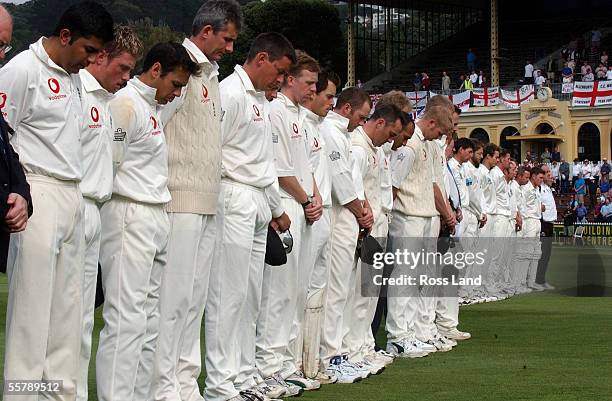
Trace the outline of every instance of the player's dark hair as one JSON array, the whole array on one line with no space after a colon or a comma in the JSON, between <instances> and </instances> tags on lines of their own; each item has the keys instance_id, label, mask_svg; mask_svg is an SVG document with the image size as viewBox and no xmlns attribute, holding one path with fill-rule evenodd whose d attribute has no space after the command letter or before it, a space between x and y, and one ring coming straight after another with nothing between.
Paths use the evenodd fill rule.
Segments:
<instances>
[{"instance_id":1,"label":"player's dark hair","mask_svg":"<svg viewBox=\"0 0 612 401\"><path fill-rule=\"evenodd\" d=\"M192 75L198 75L200 72L200 68L190 57L184 47L180 44L173 42L162 42L153 46L146 56L143 63L143 71L147 71L151 69L155 63L160 63L162 70L162 77L171 72L182 69Z\"/></svg>"},{"instance_id":2,"label":"player's dark hair","mask_svg":"<svg viewBox=\"0 0 612 401\"><path fill-rule=\"evenodd\" d=\"M474 145L471 139L464 137L460 137L462 138L455 139L454 142L454 151L455 153L459 151L461 149L474 149Z\"/></svg>"},{"instance_id":3,"label":"player's dark hair","mask_svg":"<svg viewBox=\"0 0 612 401\"><path fill-rule=\"evenodd\" d=\"M376 120L381 118L384 119L387 125L395 123L398 119L402 122L403 114L399 108L394 105L388 104L386 105L377 106L374 111L370 118L372 120Z\"/></svg>"},{"instance_id":4,"label":"player's dark hair","mask_svg":"<svg viewBox=\"0 0 612 401\"><path fill-rule=\"evenodd\" d=\"M268 54L269 61L276 61L286 57L290 60L292 64L296 62L296 55L295 50L292 44L283 34L273 32L259 34L252 43L247 58L247 62L252 60L260 53L264 52Z\"/></svg>"},{"instance_id":5,"label":"player's dark hair","mask_svg":"<svg viewBox=\"0 0 612 401\"><path fill-rule=\"evenodd\" d=\"M87 38L94 37L99 39L104 43L112 42L114 35L114 23L112 17L105 7L98 3L90 1L73 4L61 16L53 32L52 36L59 36L62 29L68 29L71 34L71 42L81 37Z\"/></svg>"},{"instance_id":6,"label":"player's dark hair","mask_svg":"<svg viewBox=\"0 0 612 401\"><path fill-rule=\"evenodd\" d=\"M338 75L332 71L322 70L324 71L319 72L318 77L318 81L316 85L316 93L318 94L322 92L327 89L330 81L338 88L340 85L340 79Z\"/></svg>"},{"instance_id":7,"label":"player's dark hair","mask_svg":"<svg viewBox=\"0 0 612 401\"><path fill-rule=\"evenodd\" d=\"M359 88L355 87L351 87L342 91L338 97L335 108L339 109L346 104L350 104L353 109L357 109L363 106L363 104L367 102L371 107L372 103L368 94L363 90Z\"/></svg>"}]
</instances>

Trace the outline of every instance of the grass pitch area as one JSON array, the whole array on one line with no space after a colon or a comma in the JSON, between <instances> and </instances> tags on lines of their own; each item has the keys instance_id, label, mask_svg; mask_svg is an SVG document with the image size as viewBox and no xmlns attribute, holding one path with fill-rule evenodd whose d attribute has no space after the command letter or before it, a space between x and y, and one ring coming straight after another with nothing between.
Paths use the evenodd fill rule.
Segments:
<instances>
[{"instance_id":1,"label":"grass pitch area","mask_svg":"<svg viewBox=\"0 0 612 401\"><path fill-rule=\"evenodd\" d=\"M612 249L607 246L583 248L555 246L551 261L549 279L559 289L553 292L530 294L495 303L475 305L461 308L461 328L472 333L473 339L461 343L451 352L435 354L415 360L398 360L380 375L352 385L325 385L321 390L304 394L302 400L358 401L365 400L414 401L537 400L612 400L612 296ZM7 292L6 277L2 276L0 283L0 340L4 345L4 330ZM92 368L90 375L90 400L97 400L95 393L95 373ZM97 346L97 334L101 328L100 310L97 312L94 345ZM385 333L379 332L378 337L383 344Z\"/></svg>"}]
</instances>

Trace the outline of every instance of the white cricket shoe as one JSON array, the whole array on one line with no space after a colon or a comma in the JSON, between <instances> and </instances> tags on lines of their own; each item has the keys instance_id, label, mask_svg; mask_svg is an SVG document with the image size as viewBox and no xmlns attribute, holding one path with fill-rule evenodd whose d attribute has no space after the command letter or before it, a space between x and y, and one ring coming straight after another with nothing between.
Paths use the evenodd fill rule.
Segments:
<instances>
[{"instance_id":1,"label":"white cricket shoe","mask_svg":"<svg viewBox=\"0 0 612 401\"><path fill-rule=\"evenodd\" d=\"M385 370L385 365L378 362L374 359L372 359L368 360L366 356L361 362L355 363L355 365L363 367L369 370L370 374L373 375L377 375L381 373Z\"/></svg>"},{"instance_id":2,"label":"white cricket shoe","mask_svg":"<svg viewBox=\"0 0 612 401\"><path fill-rule=\"evenodd\" d=\"M349 384L357 382L361 380L361 375L352 367L345 363L344 359L340 356L336 356L331 359L329 364L324 374L331 376L336 376L338 384Z\"/></svg>"},{"instance_id":3,"label":"white cricket shoe","mask_svg":"<svg viewBox=\"0 0 612 401\"><path fill-rule=\"evenodd\" d=\"M428 343L419 340L415 338L415 339L412 340L412 344L417 348L424 351L431 353L433 352L437 352L438 349L434 346Z\"/></svg>"},{"instance_id":4,"label":"white cricket shoe","mask_svg":"<svg viewBox=\"0 0 612 401\"><path fill-rule=\"evenodd\" d=\"M317 372L317 374L314 378L314 380L318 381L321 385L333 384L337 382L338 381L337 377L333 375L329 375L322 372Z\"/></svg>"},{"instance_id":5,"label":"white cricket shoe","mask_svg":"<svg viewBox=\"0 0 612 401\"><path fill-rule=\"evenodd\" d=\"M321 388L321 384L319 381L305 377L301 371L297 371L285 379L285 382L301 387L305 391L317 390Z\"/></svg>"},{"instance_id":6,"label":"white cricket shoe","mask_svg":"<svg viewBox=\"0 0 612 401\"><path fill-rule=\"evenodd\" d=\"M452 350L452 346L450 344L443 342L438 338L433 338L435 339L430 339L424 342L436 348L436 352L447 352Z\"/></svg>"},{"instance_id":7,"label":"white cricket shoe","mask_svg":"<svg viewBox=\"0 0 612 401\"><path fill-rule=\"evenodd\" d=\"M460 341L467 340L471 338L471 334L468 332L464 332L459 330L455 328L452 329L452 330L441 333L444 336L448 338L456 341Z\"/></svg>"},{"instance_id":8,"label":"white cricket shoe","mask_svg":"<svg viewBox=\"0 0 612 401\"><path fill-rule=\"evenodd\" d=\"M437 340L450 345L453 347L457 346L457 342L454 340L442 335L438 335L434 338Z\"/></svg>"},{"instance_id":9,"label":"white cricket shoe","mask_svg":"<svg viewBox=\"0 0 612 401\"><path fill-rule=\"evenodd\" d=\"M353 367L361 377L363 379L364 379L368 378L371 374L370 369L364 366L359 363L355 363L349 360L348 361L348 356L343 356L345 363L349 366Z\"/></svg>"},{"instance_id":10,"label":"white cricket shoe","mask_svg":"<svg viewBox=\"0 0 612 401\"><path fill-rule=\"evenodd\" d=\"M387 352L397 357L404 358L418 358L427 356L431 352L418 347L411 341L405 339L398 342L387 342Z\"/></svg>"},{"instance_id":11,"label":"white cricket shoe","mask_svg":"<svg viewBox=\"0 0 612 401\"><path fill-rule=\"evenodd\" d=\"M264 394L271 398L280 398L286 395L286 391L285 387L278 382L274 377L270 377L266 379L262 383L257 386L259 391Z\"/></svg>"},{"instance_id":12,"label":"white cricket shoe","mask_svg":"<svg viewBox=\"0 0 612 401\"><path fill-rule=\"evenodd\" d=\"M384 366L387 366L393 362L393 360L394 360L392 356L385 356L376 352L371 352L363 359L368 361L368 362Z\"/></svg>"}]
</instances>

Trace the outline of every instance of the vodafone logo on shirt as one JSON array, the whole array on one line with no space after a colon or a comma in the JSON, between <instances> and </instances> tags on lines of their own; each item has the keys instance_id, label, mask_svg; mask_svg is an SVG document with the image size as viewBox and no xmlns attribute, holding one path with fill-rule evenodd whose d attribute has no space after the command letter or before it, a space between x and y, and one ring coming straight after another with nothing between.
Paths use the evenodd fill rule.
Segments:
<instances>
[{"instance_id":1,"label":"vodafone logo on shirt","mask_svg":"<svg viewBox=\"0 0 612 401\"><path fill-rule=\"evenodd\" d=\"M153 126L153 130L151 134L152 136L156 136L161 134L161 130L158 130L158 122L154 116L150 116L150 122L151 122Z\"/></svg>"},{"instance_id":2,"label":"vodafone logo on shirt","mask_svg":"<svg viewBox=\"0 0 612 401\"><path fill-rule=\"evenodd\" d=\"M292 133L291 138L293 139L298 138L302 137L301 136L299 132L298 125L294 122L291 127Z\"/></svg>"},{"instance_id":3,"label":"vodafone logo on shirt","mask_svg":"<svg viewBox=\"0 0 612 401\"><path fill-rule=\"evenodd\" d=\"M6 104L7 99L7 95L4 93L0 93L0 110L5 118L8 115L3 110Z\"/></svg>"},{"instance_id":4,"label":"vodafone logo on shirt","mask_svg":"<svg viewBox=\"0 0 612 401\"><path fill-rule=\"evenodd\" d=\"M255 117L253 121L263 121L263 118L261 117L261 113L257 105L254 105L252 106L255 114Z\"/></svg>"},{"instance_id":5,"label":"vodafone logo on shirt","mask_svg":"<svg viewBox=\"0 0 612 401\"><path fill-rule=\"evenodd\" d=\"M317 152L321 150L321 147L316 137L314 137L313 140L313 152Z\"/></svg>"},{"instance_id":6,"label":"vodafone logo on shirt","mask_svg":"<svg viewBox=\"0 0 612 401\"><path fill-rule=\"evenodd\" d=\"M48 97L50 101L59 100L67 97L67 96L63 94L59 94L59 93L61 89L59 81L55 78L50 78L47 80L47 84L50 90L53 94L53 95Z\"/></svg>"},{"instance_id":7,"label":"vodafone logo on shirt","mask_svg":"<svg viewBox=\"0 0 612 401\"><path fill-rule=\"evenodd\" d=\"M90 129L101 128L102 124L99 123L100 117L99 112L96 106L92 106L90 110L90 114L93 124L90 124L89 127Z\"/></svg>"},{"instance_id":8,"label":"vodafone logo on shirt","mask_svg":"<svg viewBox=\"0 0 612 401\"><path fill-rule=\"evenodd\" d=\"M207 87L203 84L202 85L202 95L203 97L201 101L202 103L206 103L210 101L209 97L208 99L209 92Z\"/></svg>"}]
</instances>

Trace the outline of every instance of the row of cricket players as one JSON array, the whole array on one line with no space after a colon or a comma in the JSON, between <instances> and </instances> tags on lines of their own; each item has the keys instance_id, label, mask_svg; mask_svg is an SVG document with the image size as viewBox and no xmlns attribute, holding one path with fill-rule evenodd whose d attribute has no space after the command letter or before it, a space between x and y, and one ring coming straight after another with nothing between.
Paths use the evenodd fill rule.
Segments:
<instances>
[{"instance_id":1,"label":"row of cricket players","mask_svg":"<svg viewBox=\"0 0 612 401\"><path fill-rule=\"evenodd\" d=\"M378 297L362 297L356 248L360 237L437 237L441 228L460 236L512 236L514 223L535 240L541 209L537 192L539 172L518 191L507 156L493 145L475 146L468 140L457 140L455 155L445 164L459 116L446 96L432 98L419 121L411 121L409 101L399 91L384 95L373 111L368 94L357 88L344 89L333 103L340 84L335 74L321 71L318 62L277 33L261 34L253 41L245 63L219 83L217 60L231 51L241 25L240 8L236 0L209 0L197 11L192 34L181 44L160 42L145 55L141 74L129 79L144 46L130 28L113 26L112 16L99 4L89 2L74 4L63 14L52 36L43 37L0 69L3 115L15 131L10 142L19 154L30 185L35 212L24 232L11 236L8 266L9 287L4 380L62 380L63 392L52 396L62 400L87 400L98 260L101 266L104 295L103 324L96 359L97 394L99 400L265 400L291 396L332 383L352 383L382 371L396 357L419 357L435 351L447 351L470 334L458 330L458 297L435 298L436 288L427 285L412 297L390 297L386 308L387 351L376 351L371 324L377 309ZM268 226L280 232L290 230L294 241L285 266L275 267L264 264ZM509 269L508 258L498 258L485 295L501 292ZM205 330L206 386L202 396L197 381L203 367L200 345L202 319ZM38 399L34 396L4 396L8 399ZM514 283L526 285L527 275Z\"/></svg>"}]
</instances>

